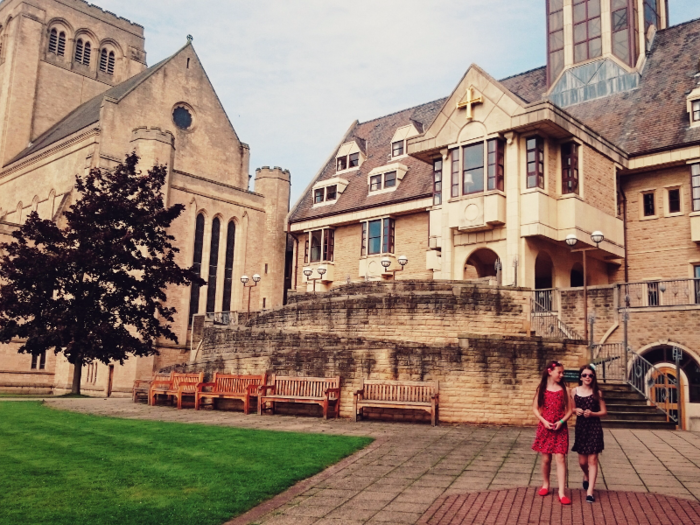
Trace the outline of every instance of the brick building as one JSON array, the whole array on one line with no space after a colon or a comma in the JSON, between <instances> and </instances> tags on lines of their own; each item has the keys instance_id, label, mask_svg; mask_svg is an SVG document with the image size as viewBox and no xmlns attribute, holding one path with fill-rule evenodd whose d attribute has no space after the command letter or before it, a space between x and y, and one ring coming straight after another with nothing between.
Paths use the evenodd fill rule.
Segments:
<instances>
[{"instance_id":1,"label":"brick building","mask_svg":"<svg viewBox=\"0 0 700 525\"><path fill-rule=\"evenodd\" d=\"M143 27L81 0L2 0L0 6L0 243L10 240L9 234L34 210L43 218L58 220L74 198L75 176L95 167L110 169L132 150L140 154L142 171L157 163L168 165L166 205L181 203L187 208L170 228L180 250L177 262L182 266L198 266L208 285L201 289L170 289L167 302L178 310L173 328L180 344L161 343L159 356L129 360L122 366L89 365L83 374L83 392L97 395L130 393L134 379L150 378L154 370L182 360L188 340L190 318L196 313L241 309L250 296L239 277L259 273L263 278L250 295L253 308L282 305L285 283L269 276L283 273L286 246L285 219L289 209L290 174L285 170L265 167L255 171L255 192L249 189L249 146L240 140L205 73L190 40L168 59L147 67ZM17 353L20 342L0 346L0 389L12 391L36 391L60 393L71 386L72 369L59 355L33 356Z\"/></svg>"},{"instance_id":2,"label":"brick building","mask_svg":"<svg viewBox=\"0 0 700 525\"><path fill-rule=\"evenodd\" d=\"M588 335L587 313L596 315L592 335L600 360L623 342L625 310L629 316L629 345L669 381L674 382L673 348L682 349L681 396L684 427L700 428L700 236L700 19L669 27L668 0L546 0L548 41L546 66L500 80L493 79L482 67L472 65L448 97L369 121L354 122L289 214L289 229L295 241L292 287L298 291L328 291L355 281L487 279L534 290L532 312L554 314L572 331ZM678 388L673 382L666 407L672 415L678 413ZM648 384L646 395L658 395ZM402 270L400 255L409 261Z\"/></svg>"}]
</instances>

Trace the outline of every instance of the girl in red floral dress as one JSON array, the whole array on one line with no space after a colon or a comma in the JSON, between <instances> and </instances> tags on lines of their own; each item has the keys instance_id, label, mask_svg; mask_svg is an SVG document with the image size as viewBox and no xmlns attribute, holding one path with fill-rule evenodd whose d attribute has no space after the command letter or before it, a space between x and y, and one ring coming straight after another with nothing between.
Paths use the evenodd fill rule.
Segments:
<instances>
[{"instance_id":1,"label":"girl in red floral dress","mask_svg":"<svg viewBox=\"0 0 700 525\"><path fill-rule=\"evenodd\" d=\"M552 455L555 457L558 483L558 493L560 504L569 505L572 501L565 495L566 481L566 456L569 446L568 430L566 422L572 415L572 409L569 402L569 394L563 382L564 371L563 367L558 361L552 361L542 373L542 377L533 401L533 411L540 422L537 428L535 441L532 446L533 450L542 454L542 466L543 484L539 492L539 496L546 496L549 492L549 485Z\"/></svg>"}]
</instances>

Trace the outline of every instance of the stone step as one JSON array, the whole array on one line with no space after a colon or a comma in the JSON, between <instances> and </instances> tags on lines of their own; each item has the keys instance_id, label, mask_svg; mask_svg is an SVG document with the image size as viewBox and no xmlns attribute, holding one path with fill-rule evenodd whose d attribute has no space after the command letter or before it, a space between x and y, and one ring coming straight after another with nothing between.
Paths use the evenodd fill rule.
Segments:
<instances>
[{"instance_id":1,"label":"stone step","mask_svg":"<svg viewBox=\"0 0 700 525\"><path fill-rule=\"evenodd\" d=\"M655 413L659 410L655 407L648 405L644 402L639 404L635 403L623 404L605 403L609 413L626 412L644 412Z\"/></svg>"},{"instance_id":2,"label":"stone step","mask_svg":"<svg viewBox=\"0 0 700 525\"><path fill-rule=\"evenodd\" d=\"M641 420L619 420L603 419L602 424L603 428L616 429L638 429L661 430L675 430L676 427L675 423L666 421L660 422Z\"/></svg>"},{"instance_id":3,"label":"stone step","mask_svg":"<svg viewBox=\"0 0 700 525\"><path fill-rule=\"evenodd\" d=\"M624 400L624 402L630 401L634 401L639 400L646 401L643 395L635 391L631 390L627 392L612 392L608 393L603 391L603 397L606 402L611 402L614 400Z\"/></svg>"},{"instance_id":4,"label":"stone step","mask_svg":"<svg viewBox=\"0 0 700 525\"><path fill-rule=\"evenodd\" d=\"M656 410L652 412L646 411L614 412L609 411L608 416L604 420L627 421L631 420L660 421L666 422L667 418L663 412Z\"/></svg>"}]
</instances>

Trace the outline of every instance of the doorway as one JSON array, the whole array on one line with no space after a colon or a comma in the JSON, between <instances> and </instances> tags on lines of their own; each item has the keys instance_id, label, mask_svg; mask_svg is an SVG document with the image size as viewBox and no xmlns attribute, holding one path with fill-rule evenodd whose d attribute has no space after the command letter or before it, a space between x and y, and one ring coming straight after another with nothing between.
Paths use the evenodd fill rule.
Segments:
<instances>
[{"instance_id":1,"label":"doorway","mask_svg":"<svg viewBox=\"0 0 700 525\"><path fill-rule=\"evenodd\" d=\"M651 398L659 407L664 409L666 413L673 417L678 421L678 412L679 404L684 402L682 377L681 379L680 390L676 375L676 371L675 367L662 366L658 368L660 373L655 377L650 393ZM679 422L679 428L685 430L683 422ZM671 418L667 416L667 422Z\"/></svg>"}]
</instances>

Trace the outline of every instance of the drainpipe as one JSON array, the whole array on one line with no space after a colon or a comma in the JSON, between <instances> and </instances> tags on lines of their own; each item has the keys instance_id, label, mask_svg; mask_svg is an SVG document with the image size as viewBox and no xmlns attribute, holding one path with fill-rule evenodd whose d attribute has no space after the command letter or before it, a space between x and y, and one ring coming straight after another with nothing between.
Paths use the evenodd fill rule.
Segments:
<instances>
[{"instance_id":1,"label":"drainpipe","mask_svg":"<svg viewBox=\"0 0 700 525\"><path fill-rule=\"evenodd\" d=\"M621 183L621 179L618 175L618 188L622 198L623 214L623 232L624 254L624 277L625 283L629 283L628 247L627 238L627 202L626 195L622 187Z\"/></svg>"}]
</instances>

